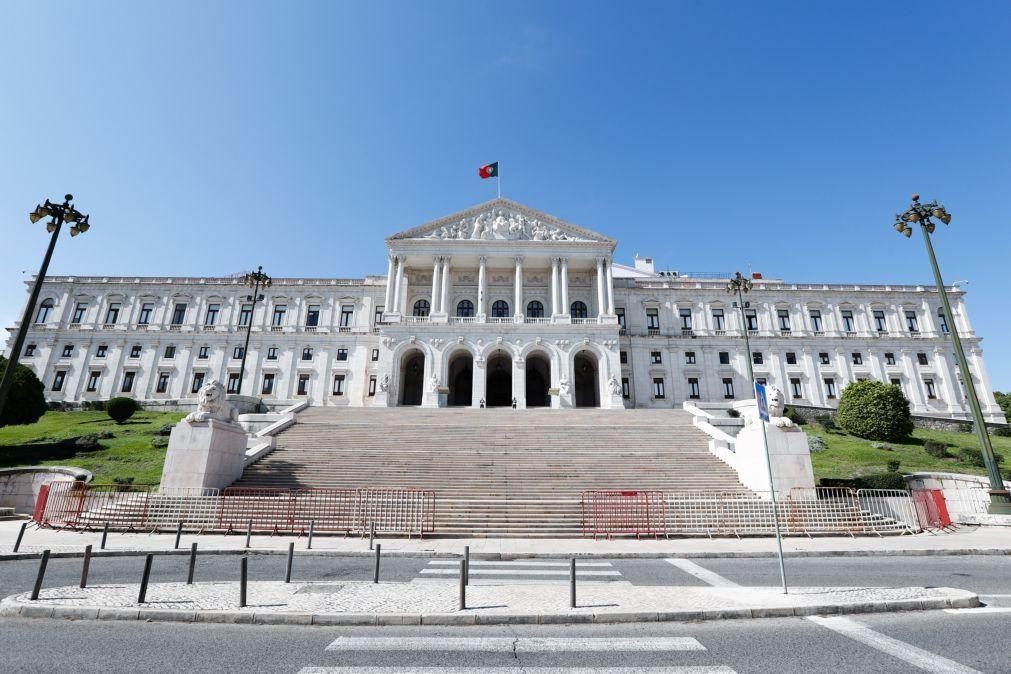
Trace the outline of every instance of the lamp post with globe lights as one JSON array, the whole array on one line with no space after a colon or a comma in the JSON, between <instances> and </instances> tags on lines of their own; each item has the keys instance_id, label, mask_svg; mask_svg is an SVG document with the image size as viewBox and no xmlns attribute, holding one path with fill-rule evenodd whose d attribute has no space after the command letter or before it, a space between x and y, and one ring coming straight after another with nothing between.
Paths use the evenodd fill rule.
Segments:
<instances>
[{"instance_id":1,"label":"lamp post with globe lights","mask_svg":"<svg viewBox=\"0 0 1011 674\"><path fill-rule=\"evenodd\" d=\"M946 208L935 201L924 204L920 203L918 194L914 194L909 208L903 213L897 215L893 228L908 239L912 234L914 224L918 224L921 230L931 266L958 366L961 373L967 399L973 415L974 427L980 446L991 488L989 492L990 498L989 513L994 514L1011 514L1011 492L1005 489L983 416L972 375L969 368L933 248L931 236L936 228L934 217L946 225L952 220Z\"/></svg>"},{"instance_id":2,"label":"lamp post with globe lights","mask_svg":"<svg viewBox=\"0 0 1011 674\"><path fill-rule=\"evenodd\" d=\"M269 288L272 284L272 279L266 274L262 272L262 266L259 266L256 272L247 272L243 277L244 284L253 288L253 295L247 295L247 301L251 302L251 309L249 319L246 325L246 335L242 355L237 391L241 396L247 354L253 320L255 313L255 306L257 302L264 299L259 293L260 287Z\"/></svg>"},{"instance_id":3,"label":"lamp post with globe lights","mask_svg":"<svg viewBox=\"0 0 1011 674\"><path fill-rule=\"evenodd\" d=\"M0 384L0 418L2 416L14 375L40 292L45 279L58 237L65 223L71 223L70 232L71 238L88 231L90 227L89 216L81 213L74 207L72 194L66 194L63 204L49 202L48 198L43 204L37 205L35 210L28 215L33 224L44 218L51 218L46 224L46 229L51 235L50 241L38 274L35 279L15 340L8 358L8 363Z\"/></svg>"}]
</instances>

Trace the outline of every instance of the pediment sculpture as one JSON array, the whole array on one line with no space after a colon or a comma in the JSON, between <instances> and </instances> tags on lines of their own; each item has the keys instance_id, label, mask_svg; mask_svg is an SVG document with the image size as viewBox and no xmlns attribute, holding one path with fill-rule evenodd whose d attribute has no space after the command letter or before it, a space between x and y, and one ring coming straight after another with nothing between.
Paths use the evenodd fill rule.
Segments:
<instances>
[{"instance_id":1,"label":"pediment sculpture","mask_svg":"<svg viewBox=\"0 0 1011 674\"><path fill-rule=\"evenodd\" d=\"M586 240L568 233L558 227L505 208L495 208L470 218L463 218L459 222L439 227L423 237L444 240L516 240L549 241Z\"/></svg>"}]
</instances>

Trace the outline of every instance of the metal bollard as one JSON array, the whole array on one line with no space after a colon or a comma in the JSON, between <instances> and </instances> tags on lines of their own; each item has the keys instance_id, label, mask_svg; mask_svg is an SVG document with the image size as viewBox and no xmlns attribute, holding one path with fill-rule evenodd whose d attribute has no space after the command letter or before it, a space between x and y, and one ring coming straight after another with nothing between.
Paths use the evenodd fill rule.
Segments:
<instances>
[{"instance_id":1,"label":"metal bollard","mask_svg":"<svg viewBox=\"0 0 1011 674\"><path fill-rule=\"evenodd\" d=\"M466 610L466 584L465 582L466 578L465 561L461 559L460 566L459 591L459 610Z\"/></svg>"},{"instance_id":2,"label":"metal bollard","mask_svg":"<svg viewBox=\"0 0 1011 674\"><path fill-rule=\"evenodd\" d=\"M312 549L312 544L314 532L314 524L315 524L314 520L311 520L310 523L308 536L307 543L307 549Z\"/></svg>"},{"instance_id":3,"label":"metal bollard","mask_svg":"<svg viewBox=\"0 0 1011 674\"><path fill-rule=\"evenodd\" d=\"M194 580L195 569L198 543L193 541L191 547L187 580L187 584L192 585Z\"/></svg>"},{"instance_id":4,"label":"metal bollard","mask_svg":"<svg viewBox=\"0 0 1011 674\"><path fill-rule=\"evenodd\" d=\"M109 529L109 524L107 520L103 526L103 532L100 545L100 549L104 550L106 546L106 542Z\"/></svg>"},{"instance_id":5,"label":"metal bollard","mask_svg":"<svg viewBox=\"0 0 1011 674\"><path fill-rule=\"evenodd\" d=\"M240 589L239 604L240 608L247 606L247 583L248 561L248 556L242 556L240 564Z\"/></svg>"},{"instance_id":6,"label":"metal bollard","mask_svg":"<svg viewBox=\"0 0 1011 674\"><path fill-rule=\"evenodd\" d=\"M375 523L373 520L370 524L369 545L369 550L373 550L373 546L375 534Z\"/></svg>"},{"instance_id":7,"label":"metal bollard","mask_svg":"<svg viewBox=\"0 0 1011 674\"><path fill-rule=\"evenodd\" d=\"M174 549L179 549L180 541L182 533L183 526L183 522L181 520L177 525L175 541L174 545Z\"/></svg>"},{"instance_id":8,"label":"metal bollard","mask_svg":"<svg viewBox=\"0 0 1011 674\"><path fill-rule=\"evenodd\" d=\"M470 557L469 546L465 546L464 553L464 581L465 585L469 585L469 567Z\"/></svg>"},{"instance_id":9,"label":"metal bollard","mask_svg":"<svg viewBox=\"0 0 1011 674\"><path fill-rule=\"evenodd\" d=\"M575 558L570 558L570 608L576 608L576 562Z\"/></svg>"},{"instance_id":10,"label":"metal bollard","mask_svg":"<svg viewBox=\"0 0 1011 674\"><path fill-rule=\"evenodd\" d=\"M374 579L374 583L379 583L380 566L381 544L376 544L375 549L375 556Z\"/></svg>"},{"instance_id":11,"label":"metal bollard","mask_svg":"<svg viewBox=\"0 0 1011 674\"><path fill-rule=\"evenodd\" d=\"M147 554L140 586L137 603L142 604L146 602L146 596L151 569L153 561L153 554Z\"/></svg>"},{"instance_id":12,"label":"metal bollard","mask_svg":"<svg viewBox=\"0 0 1011 674\"><path fill-rule=\"evenodd\" d=\"M88 544L85 548L82 566L82 570L80 584L80 588L86 588L87 584L92 553L92 545Z\"/></svg>"},{"instance_id":13,"label":"metal bollard","mask_svg":"<svg viewBox=\"0 0 1011 674\"><path fill-rule=\"evenodd\" d=\"M252 519L247 520L246 540L245 543L245 548L249 549L250 545L250 541L252 533Z\"/></svg>"},{"instance_id":14,"label":"metal bollard","mask_svg":"<svg viewBox=\"0 0 1011 674\"><path fill-rule=\"evenodd\" d=\"M21 526L17 537L13 547L13 552L18 552L21 543L27 526L27 522L21 524Z\"/></svg>"},{"instance_id":15,"label":"metal bollard","mask_svg":"<svg viewBox=\"0 0 1011 674\"><path fill-rule=\"evenodd\" d=\"M286 566L285 583L291 583L292 568L294 551L294 542L290 542L288 549L287 561Z\"/></svg>"},{"instance_id":16,"label":"metal bollard","mask_svg":"<svg viewBox=\"0 0 1011 674\"><path fill-rule=\"evenodd\" d=\"M37 600L42 586L50 554L50 550L47 549L43 551L37 576L30 598L32 601Z\"/></svg>"}]
</instances>

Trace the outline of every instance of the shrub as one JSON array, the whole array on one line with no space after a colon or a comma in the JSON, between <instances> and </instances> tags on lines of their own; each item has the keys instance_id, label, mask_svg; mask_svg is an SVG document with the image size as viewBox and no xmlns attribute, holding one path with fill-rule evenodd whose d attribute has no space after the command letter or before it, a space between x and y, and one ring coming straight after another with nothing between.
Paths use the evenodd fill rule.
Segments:
<instances>
[{"instance_id":1,"label":"shrub","mask_svg":"<svg viewBox=\"0 0 1011 674\"><path fill-rule=\"evenodd\" d=\"M900 465L900 461L896 460L889 460L886 465L888 473L894 473L899 471Z\"/></svg>"},{"instance_id":2,"label":"shrub","mask_svg":"<svg viewBox=\"0 0 1011 674\"><path fill-rule=\"evenodd\" d=\"M82 409L90 411L104 411L106 403L103 401L84 401L82 404Z\"/></svg>"},{"instance_id":3,"label":"shrub","mask_svg":"<svg viewBox=\"0 0 1011 674\"><path fill-rule=\"evenodd\" d=\"M978 448L961 448L958 453L959 459L964 463L981 468L985 466L982 450ZM1002 463L1004 457L1000 454L995 452L994 455L995 460L998 465Z\"/></svg>"},{"instance_id":4,"label":"shrub","mask_svg":"<svg viewBox=\"0 0 1011 674\"><path fill-rule=\"evenodd\" d=\"M906 438L913 428L908 401L899 387L869 380L851 382L842 392L837 415L837 423L846 432L866 439L897 442Z\"/></svg>"},{"instance_id":5,"label":"shrub","mask_svg":"<svg viewBox=\"0 0 1011 674\"><path fill-rule=\"evenodd\" d=\"M122 424L136 413L140 408L139 404L133 399L124 397L117 397L109 400L106 404L106 411L109 417L114 420L117 424Z\"/></svg>"},{"instance_id":6,"label":"shrub","mask_svg":"<svg viewBox=\"0 0 1011 674\"><path fill-rule=\"evenodd\" d=\"M93 451L100 448L98 434L89 434L87 435L81 436L74 439L74 445L76 450L81 451Z\"/></svg>"},{"instance_id":7,"label":"shrub","mask_svg":"<svg viewBox=\"0 0 1011 674\"><path fill-rule=\"evenodd\" d=\"M163 448L168 446L169 442L169 438L161 435L153 435L150 443L152 447L157 448Z\"/></svg>"},{"instance_id":8,"label":"shrub","mask_svg":"<svg viewBox=\"0 0 1011 674\"><path fill-rule=\"evenodd\" d=\"M924 451L929 455L935 458L951 458L946 445L940 442L932 440L928 440L924 442L923 447Z\"/></svg>"},{"instance_id":9,"label":"shrub","mask_svg":"<svg viewBox=\"0 0 1011 674\"><path fill-rule=\"evenodd\" d=\"M879 474L859 477L854 480L855 488L860 489L906 489L906 484L902 474L895 472Z\"/></svg>"},{"instance_id":10,"label":"shrub","mask_svg":"<svg viewBox=\"0 0 1011 674\"><path fill-rule=\"evenodd\" d=\"M109 431L102 431L97 434L98 439L110 439L116 437L113 433Z\"/></svg>"},{"instance_id":11,"label":"shrub","mask_svg":"<svg viewBox=\"0 0 1011 674\"><path fill-rule=\"evenodd\" d=\"M827 446L823 438L819 436L812 435L808 437L809 451L813 453L823 451L827 449Z\"/></svg>"},{"instance_id":12,"label":"shrub","mask_svg":"<svg viewBox=\"0 0 1011 674\"><path fill-rule=\"evenodd\" d=\"M998 437L1011 437L1011 425L1005 425L1003 426L998 426L993 429L992 434Z\"/></svg>"},{"instance_id":13,"label":"shrub","mask_svg":"<svg viewBox=\"0 0 1011 674\"><path fill-rule=\"evenodd\" d=\"M829 414L823 414L815 417L815 421L825 429L825 430L830 432L836 429L835 419Z\"/></svg>"},{"instance_id":14,"label":"shrub","mask_svg":"<svg viewBox=\"0 0 1011 674\"><path fill-rule=\"evenodd\" d=\"M169 436L173 427L175 426L175 424L170 423L162 425L158 430L154 433L159 436Z\"/></svg>"},{"instance_id":15,"label":"shrub","mask_svg":"<svg viewBox=\"0 0 1011 674\"><path fill-rule=\"evenodd\" d=\"M727 411L727 415L732 418L738 418L741 416L740 411L734 408L729 408Z\"/></svg>"},{"instance_id":16,"label":"shrub","mask_svg":"<svg viewBox=\"0 0 1011 674\"><path fill-rule=\"evenodd\" d=\"M47 407L44 395L44 387L31 369L19 364L16 368L3 412L0 416L0 426L28 424L35 423L46 411ZM0 379L7 368L8 360L0 355Z\"/></svg>"},{"instance_id":17,"label":"shrub","mask_svg":"<svg viewBox=\"0 0 1011 674\"><path fill-rule=\"evenodd\" d=\"M807 423L806 419L798 412L793 408L787 407L784 411L784 416L792 421L794 424L799 426L804 425Z\"/></svg>"}]
</instances>

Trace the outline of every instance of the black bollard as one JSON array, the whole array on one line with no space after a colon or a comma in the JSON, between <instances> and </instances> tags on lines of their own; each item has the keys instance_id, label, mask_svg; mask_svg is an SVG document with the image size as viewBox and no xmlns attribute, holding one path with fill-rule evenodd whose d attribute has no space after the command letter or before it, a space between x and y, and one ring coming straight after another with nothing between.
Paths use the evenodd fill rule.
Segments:
<instances>
[{"instance_id":1,"label":"black bollard","mask_svg":"<svg viewBox=\"0 0 1011 674\"><path fill-rule=\"evenodd\" d=\"M373 550L374 539L375 535L375 523L373 520L370 524L369 545L369 550Z\"/></svg>"},{"instance_id":2,"label":"black bollard","mask_svg":"<svg viewBox=\"0 0 1011 674\"><path fill-rule=\"evenodd\" d=\"M80 584L80 588L86 588L87 584L92 553L92 545L88 544L85 548L82 566L82 570Z\"/></svg>"},{"instance_id":3,"label":"black bollard","mask_svg":"<svg viewBox=\"0 0 1011 674\"><path fill-rule=\"evenodd\" d=\"M459 590L459 610L466 610L466 577L465 560L461 560L460 565Z\"/></svg>"},{"instance_id":4,"label":"black bollard","mask_svg":"<svg viewBox=\"0 0 1011 674\"><path fill-rule=\"evenodd\" d=\"M247 582L248 560L248 556L242 556L240 564L240 587L239 604L240 608L246 607L247 603Z\"/></svg>"},{"instance_id":5,"label":"black bollard","mask_svg":"<svg viewBox=\"0 0 1011 674\"><path fill-rule=\"evenodd\" d=\"M311 520L310 523L308 536L307 543L307 549L312 549L312 544L314 532L314 520Z\"/></svg>"},{"instance_id":6,"label":"black bollard","mask_svg":"<svg viewBox=\"0 0 1011 674\"><path fill-rule=\"evenodd\" d=\"M287 561L286 566L285 583L290 583L291 579L294 549L294 542L290 542L288 549Z\"/></svg>"},{"instance_id":7,"label":"black bollard","mask_svg":"<svg viewBox=\"0 0 1011 674\"><path fill-rule=\"evenodd\" d=\"M374 583L379 583L380 566L381 544L376 544L375 549Z\"/></svg>"},{"instance_id":8,"label":"black bollard","mask_svg":"<svg viewBox=\"0 0 1011 674\"><path fill-rule=\"evenodd\" d=\"M180 541L182 533L183 526L183 522L181 520L177 525L175 541L174 545L174 549L179 549Z\"/></svg>"},{"instance_id":9,"label":"black bollard","mask_svg":"<svg viewBox=\"0 0 1011 674\"><path fill-rule=\"evenodd\" d=\"M187 584L192 585L194 580L195 569L198 543L196 542L192 542L191 547L187 580Z\"/></svg>"},{"instance_id":10,"label":"black bollard","mask_svg":"<svg viewBox=\"0 0 1011 674\"><path fill-rule=\"evenodd\" d=\"M252 519L247 520L247 526L245 546L248 549L250 546L250 541L252 533Z\"/></svg>"},{"instance_id":11,"label":"black bollard","mask_svg":"<svg viewBox=\"0 0 1011 674\"><path fill-rule=\"evenodd\" d=\"M109 524L107 520L103 526L103 532L100 545L100 549L104 550L106 546L106 542L109 529Z\"/></svg>"},{"instance_id":12,"label":"black bollard","mask_svg":"<svg viewBox=\"0 0 1011 674\"><path fill-rule=\"evenodd\" d=\"M469 585L469 566L470 558L469 545L465 546L464 555L464 581L466 585Z\"/></svg>"},{"instance_id":13,"label":"black bollard","mask_svg":"<svg viewBox=\"0 0 1011 674\"><path fill-rule=\"evenodd\" d=\"M576 560L573 558L570 559L570 608L576 608Z\"/></svg>"},{"instance_id":14,"label":"black bollard","mask_svg":"<svg viewBox=\"0 0 1011 674\"><path fill-rule=\"evenodd\" d=\"M13 552L18 552L27 526L27 522L21 524L21 526L13 548Z\"/></svg>"},{"instance_id":15,"label":"black bollard","mask_svg":"<svg viewBox=\"0 0 1011 674\"><path fill-rule=\"evenodd\" d=\"M147 554L140 586L137 603L142 604L146 602L146 596L151 569L153 561L153 554Z\"/></svg>"},{"instance_id":16,"label":"black bollard","mask_svg":"<svg viewBox=\"0 0 1011 674\"><path fill-rule=\"evenodd\" d=\"M43 582L50 554L50 550L47 549L43 551L37 576L31 595L31 600L37 600L42 587Z\"/></svg>"}]
</instances>

